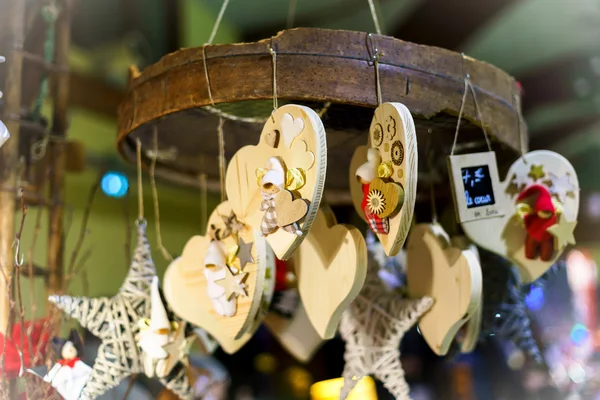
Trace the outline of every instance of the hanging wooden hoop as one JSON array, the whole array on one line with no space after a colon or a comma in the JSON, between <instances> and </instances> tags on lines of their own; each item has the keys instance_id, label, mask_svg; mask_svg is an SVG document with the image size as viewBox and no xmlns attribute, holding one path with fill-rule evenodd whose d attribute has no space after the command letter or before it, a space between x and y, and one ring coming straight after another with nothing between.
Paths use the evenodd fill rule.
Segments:
<instances>
[{"instance_id":1,"label":"hanging wooden hoop","mask_svg":"<svg viewBox=\"0 0 600 400\"><path fill-rule=\"evenodd\" d=\"M277 50L277 95L280 103L291 102L307 105L318 111L327 103L332 103L322 117L326 129L329 149L328 176L325 195L333 203L349 201L347 172L354 147L364 143L377 99L372 62L367 47L368 33L308 28L299 28L281 32L272 38L253 43L217 45L179 50L164 57L157 63L131 77L126 96L119 109L118 147L125 160L135 160L135 139L140 138L144 152L153 147L152 124L157 121L159 132L159 148L177 148L177 157L158 161L156 174L177 182L198 186L202 172L208 175L209 189L218 185L218 144L216 138L217 112L226 117L224 129L227 145L227 158L244 145L256 143L265 119L270 115L273 92L272 61L267 44ZM512 162L519 153L520 135L526 135L526 125L515 106L514 93L519 93L514 79L500 69L449 50L419 45L382 35L371 35L382 55L379 60L380 80L383 101L397 101L407 106L414 116L419 140L430 134L440 155L449 154L463 93L465 76L469 76L501 165ZM473 100L468 98L464 107L457 153L463 147L473 151L486 146L482 143L480 122Z\"/></svg>"}]
</instances>

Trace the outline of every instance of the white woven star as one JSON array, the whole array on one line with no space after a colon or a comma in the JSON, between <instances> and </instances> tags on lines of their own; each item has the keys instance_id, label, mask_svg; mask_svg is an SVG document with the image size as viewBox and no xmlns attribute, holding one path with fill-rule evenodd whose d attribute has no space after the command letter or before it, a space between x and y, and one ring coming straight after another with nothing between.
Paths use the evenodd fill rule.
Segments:
<instances>
[{"instance_id":1,"label":"white woven star","mask_svg":"<svg viewBox=\"0 0 600 400\"><path fill-rule=\"evenodd\" d=\"M146 223L138 223L138 238L137 245L129 272L118 293L112 297L93 298L65 296L50 296L49 300L71 317L77 319L83 327L102 340L90 377L79 398L83 400L92 400L119 384L123 379L133 374L145 372L140 359L141 350L138 346L135 337L139 330L137 322L143 318L151 318L151 284L156 272L146 234ZM169 375L169 379L161 377L160 382L183 399L194 399L193 391L185 374L185 368L180 368L178 373Z\"/></svg>"},{"instance_id":2,"label":"white woven star","mask_svg":"<svg viewBox=\"0 0 600 400\"><path fill-rule=\"evenodd\" d=\"M343 372L344 384L340 394L340 399L346 399L350 392L359 380L366 375L372 375L381 381L390 393L398 400L410 399L409 394L409 387L404 378L404 372L399 358L400 354L399 346L404 334L417 322L418 318L430 308L433 303L432 299L428 297L417 299L402 299L398 294L388 291L376 272L377 267L371 263L365 284L359 296L343 314L340 324L340 332L346 343L346 348L344 356L346 364Z\"/></svg>"}]
</instances>

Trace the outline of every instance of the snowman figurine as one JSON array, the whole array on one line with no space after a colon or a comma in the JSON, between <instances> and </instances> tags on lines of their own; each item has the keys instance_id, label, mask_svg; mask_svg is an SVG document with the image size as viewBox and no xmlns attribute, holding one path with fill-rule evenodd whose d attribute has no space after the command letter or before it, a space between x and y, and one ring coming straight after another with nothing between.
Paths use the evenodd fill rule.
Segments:
<instances>
[{"instance_id":1,"label":"snowman figurine","mask_svg":"<svg viewBox=\"0 0 600 400\"><path fill-rule=\"evenodd\" d=\"M228 300L226 297L226 292L224 288L216 282L226 277L227 270L225 249L223 243L217 239L210 242L204 261L204 267L203 272L207 282L207 292L216 313L222 316L230 317L236 314L237 308L236 298L234 297Z\"/></svg>"},{"instance_id":2,"label":"snowman figurine","mask_svg":"<svg viewBox=\"0 0 600 400\"><path fill-rule=\"evenodd\" d=\"M93 369L85 364L78 356L83 353L83 347L77 331L73 329L70 333L68 339L54 338L52 341L61 357L48 373L44 376L44 380L52 385L65 400L74 400L78 399Z\"/></svg>"},{"instance_id":3,"label":"snowman figurine","mask_svg":"<svg viewBox=\"0 0 600 400\"><path fill-rule=\"evenodd\" d=\"M167 375L166 366L166 360L170 354L162 347L166 345L170 342L172 330L170 322L168 318L166 310L160 295L158 278L154 277L152 282L151 291L151 317L149 321L146 319L140 321L140 332L137 337L139 346L142 350L141 355L145 375L149 377L156 377L161 378Z\"/></svg>"}]
</instances>

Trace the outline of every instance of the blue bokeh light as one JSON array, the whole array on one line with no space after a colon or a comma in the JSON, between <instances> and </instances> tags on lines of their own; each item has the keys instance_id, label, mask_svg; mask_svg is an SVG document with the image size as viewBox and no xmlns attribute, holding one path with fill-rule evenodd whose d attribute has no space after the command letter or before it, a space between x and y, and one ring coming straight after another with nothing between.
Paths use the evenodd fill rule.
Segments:
<instances>
[{"instance_id":1,"label":"blue bokeh light","mask_svg":"<svg viewBox=\"0 0 600 400\"><path fill-rule=\"evenodd\" d=\"M574 325L570 333L570 337L572 342L577 346L581 345L586 342L589 337L589 333L586 327L582 324L579 323Z\"/></svg>"},{"instance_id":2,"label":"blue bokeh light","mask_svg":"<svg viewBox=\"0 0 600 400\"><path fill-rule=\"evenodd\" d=\"M525 303L528 309L535 312L540 310L543 306L545 301L545 297L543 288L539 287L532 287L530 291L525 298Z\"/></svg>"},{"instance_id":3,"label":"blue bokeh light","mask_svg":"<svg viewBox=\"0 0 600 400\"><path fill-rule=\"evenodd\" d=\"M118 172L110 171L105 174L102 178L101 183L101 187L103 191L107 196L112 197L120 198L125 196L128 190L129 186L128 178L122 173Z\"/></svg>"}]
</instances>

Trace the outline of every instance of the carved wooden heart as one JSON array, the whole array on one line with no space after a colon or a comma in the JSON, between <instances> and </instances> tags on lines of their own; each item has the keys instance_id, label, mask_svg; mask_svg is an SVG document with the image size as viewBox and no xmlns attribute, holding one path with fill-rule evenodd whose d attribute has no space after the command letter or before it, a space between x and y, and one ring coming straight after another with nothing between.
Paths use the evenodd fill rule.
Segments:
<instances>
[{"instance_id":1,"label":"carved wooden heart","mask_svg":"<svg viewBox=\"0 0 600 400\"><path fill-rule=\"evenodd\" d=\"M277 224L281 227L286 226L299 221L307 214L309 206L306 200L302 199L294 199L293 195L289 190L284 190L277 195L275 199L277 218Z\"/></svg>"},{"instance_id":2,"label":"carved wooden heart","mask_svg":"<svg viewBox=\"0 0 600 400\"><path fill-rule=\"evenodd\" d=\"M326 136L321 120L315 112L307 107L295 105L286 105L277 109L265 124L259 143L255 146L245 146L234 155L229 164L226 176L226 190L231 207L242 221L259 231L264 212L260 210L262 200L261 189L257 184L256 171L265 167L270 157L279 157L283 160L286 169L302 169L305 182L303 186L294 192L309 202L308 213L299 226L304 235L298 235L279 229L265 237L279 259L287 260L306 237L318 210L324 186L327 158ZM273 130L280 131L281 139L276 141L276 147L272 147L274 142L271 134ZM302 120L302 130L296 134L301 124L297 120ZM283 129L287 129L288 134L284 136Z\"/></svg>"},{"instance_id":3,"label":"carved wooden heart","mask_svg":"<svg viewBox=\"0 0 600 400\"><path fill-rule=\"evenodd\" d=\"M402 206L404 199L404 192L401 186L394 182L387 183L378 178L373 180L370 186L370 191L375 191L381 196L380 205L380 212L375 212L379 217L384 218L391 216L395 212Z\"/></svg>"},{"instance_id":4,"label":"carved wooden heart","mask_svg":"<svg viewBox=\"0 0 600 400\"><path fill-rule=\"evenodd\" d=\"M482 288L482 279L481 268L475 254L469 250L462 250L457 247L452 247L449 237L439 225L427 224L419 224L412 228L407 245L407 277L408 289L411 297L431 296L434 300L434 304L420 319L419 328L422 335L432 350L439 355L445 355L460 328L476 313L481 302Z\"/></svg>"},{"instance_id":5,"label":"carved wooden heart","mask_svg":"<svg viewBox=\"0 0 600 400\"><path fill-rule=\"evenodd\" d=\"M367 161L367 151L369 147L377 148L383 162L388 164L392 170L392 175L388 178L402 186L404 193L402 208L389 219L389 234L376 234L382 244L386 254L391 256L398 253L405 241L411 226L416 198L418 157L416 132L413 119L409 110L403 105L399 103L384 103L377 108L371 124L368 146L361 146L356 149L351 161L350 170L350 190L354 206L358 214L364 219L364 213L361 207L363 195L361 184L356 177L356 170Z\"/></svg>"},{"instance_id":6,"label":"carved wooden heart","mask_svg":"<svg viewBox=\"0 0 600 400\"><path fill-rule=\"evenodd\" d=\"M521 223L516 217L516 205L518 195L525 187L535 183L547 187L555 200L561 200L562 206L562 223L570 222L573 229L578 217L580 195L577 175L573 167L565 157L551 151L540 150L527 153L512 164L504 181L500 185L503 191L497 194L498 201L504 201L507 208L504 216L466 222L461 224L465 233L473 242L482 247L506 258L517 265L523 282L532 282L545 273L556 261L563 251L565 246L555 249L553 257L550 261L543 261L539 259L529 259L525 257L525 249L526 231ZM532 176L540 178L535 180Z\"/></svg>"},{"instance_id":7,"label":"carved wooden heart","mask_svg":"<svg viewBox=\"0 0 600 400\"><path fill-rule=\"evenodd\" d=\"M336 224L333 214L327 207L318 212L314 224L305 241L292 258L293 266L296 272L299 292L305 309L312 324L322 338L328 339L334 336L343 312L359 293L366 278L367 262L367 253L365 241L360 231L354 227L349 225Z\"/></svg>"},{"instance_id":8,"label":"carved wooden heart","mask_svg":"<svg viewBox=\"0 0 600 400\"><path fill-rule=\"evenodd\" d=\"M214 302L223 300L209 297L209 285L216 285L205 274L205 270L208 264L205 259L211 242L209 235L192 237L185 246L181 256L170 264L164 276L164 294L171 308L179 317L203 329L215 338L227 353L234 353L249 339L260 324L270 303L273 291L274 279L274 256L266 242L259 234L249 227L245 226L238 233L240 239L246 244L253 243L250 253L253 260L240 267L241 250L231 264L236 269L248 274L245 280L247 296L238 296L236 300L236 313L232 316L219 315ZM225 227L224 217L231 215L231 206L226 202L219 205L212 214L208 222L208 226L213 226L223 232ZM231 235L221 240L225 248L234 248L240 243Z\"/></svg>"}]
</instances>

